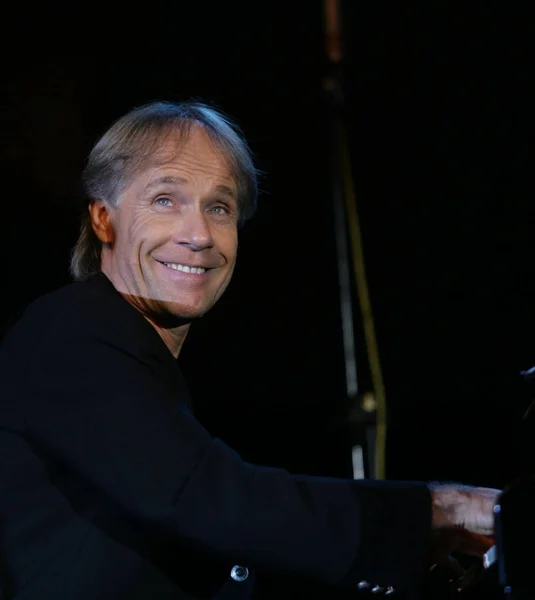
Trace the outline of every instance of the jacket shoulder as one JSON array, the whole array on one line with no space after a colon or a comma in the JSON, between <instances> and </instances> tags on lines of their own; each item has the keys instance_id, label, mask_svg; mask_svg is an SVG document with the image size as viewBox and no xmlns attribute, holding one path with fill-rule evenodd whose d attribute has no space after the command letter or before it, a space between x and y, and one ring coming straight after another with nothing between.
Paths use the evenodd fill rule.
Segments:
<instances>
[{"instance_id":1,"label":"jacket shoulder","mask_svg":"<svg viewBox=\"0 0 535 600\"><path fill-rule=\"evenodd\" d=\"M34 300L19 313L2 340L2 348L11 348L28 344L34 346L44 339L56 338L62 334L84 328L93 322L97 324L96 316L103 311L101 295L91 281L71 283L44 295Z\"/></svg>"}]
</instances>

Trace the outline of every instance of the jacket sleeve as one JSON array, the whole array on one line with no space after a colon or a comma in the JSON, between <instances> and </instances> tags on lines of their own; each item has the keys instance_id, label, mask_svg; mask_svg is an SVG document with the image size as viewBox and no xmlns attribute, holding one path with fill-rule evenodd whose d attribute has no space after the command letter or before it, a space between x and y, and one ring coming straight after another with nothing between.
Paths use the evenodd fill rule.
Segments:
<instances>
[{"instance_id":1,"label":"jacket sleeve","mask_svg":"<svg viewBox=\"0 0 535 600\"><path fill-rule=\"evenodd\" d=\"M18 392L24 403L26 434L31 444L56 464L60 464L74 477L85 481L151 527L164 529L167 534L253 568L302 575L350 588L362 581L399 588L411 587L422 575L431 517L428 489L421 483L360 481L292 475L281 469L260 467L248 463L222 442L213 438L169 392L152 366L104 337L63 331L41 348L36 348L23 382L19 383Z\"/></svg>"}]
</instances>

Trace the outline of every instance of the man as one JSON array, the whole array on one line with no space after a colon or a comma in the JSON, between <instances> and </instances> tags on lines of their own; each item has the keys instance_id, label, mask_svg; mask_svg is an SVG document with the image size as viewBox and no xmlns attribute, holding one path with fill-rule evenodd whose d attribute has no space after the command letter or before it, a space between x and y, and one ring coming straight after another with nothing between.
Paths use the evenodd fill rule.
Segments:
<instances>
[{"instance_id":1,"label":"man","mask_svg":"<svg viewBox=\"0 0 535 600\"><path fill-rule=\"evenodd\" d=\"M256 200L256 174L247 145L229 120L212 108L196 103L155 103L131 111L109 129L92 150L83 177L90 203L71 262L75 282L34 302L7 335L0 352L0 512L2 527L2 584L7 597L44 600L214 598L246 598L252 596L257 572L297 575L346 590L390 594L397 590L418 591L429 557L445 558L451 550L479 553L488 546L465 533L491 534L497 491L449 485L428 486L422 483L357 481L289 475L285 470L253 466L203 429L190 412L188 396L176 361L191 323L208 311L223 294L232 276L237 254L239 225L253 214ZM433 541L443 533L455 541L440 545ZM207 359L207 371L218 369Z\"/></svg>"}]
</instances>

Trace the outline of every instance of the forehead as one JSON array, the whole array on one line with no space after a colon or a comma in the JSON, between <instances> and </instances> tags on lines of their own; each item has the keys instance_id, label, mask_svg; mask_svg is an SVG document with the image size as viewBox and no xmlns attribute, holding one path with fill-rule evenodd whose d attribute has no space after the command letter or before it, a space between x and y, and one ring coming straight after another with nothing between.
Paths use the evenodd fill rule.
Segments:
<instances>
[{"instance_id":1,"label":"forehead","mask_svg":"<svg viewBox=\"0 0 535 600\"><path fill-rule=\"evenodd\" d=\"M150 179L152 175L161 174L162 171L174 171L185 180L194 180L200 177L204 180L235 187L235 176L229 159L220 148L218 148L205 131L199 127L194 127L185 138L179 131L168 132L156 139L142 164L138 174Z\"/></svg>"}]
</instances>

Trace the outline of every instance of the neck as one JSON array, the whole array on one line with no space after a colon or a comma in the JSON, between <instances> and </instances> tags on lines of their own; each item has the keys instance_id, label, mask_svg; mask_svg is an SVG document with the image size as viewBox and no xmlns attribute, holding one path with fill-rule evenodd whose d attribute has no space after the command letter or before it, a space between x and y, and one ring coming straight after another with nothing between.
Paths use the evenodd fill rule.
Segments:
<instances>
[{"instance_id":1,"label":"neck","mask_svg":"<svg viewBox=\"0 0 535 600\"><path fill-rule=\"evenodd\" d=\"M158 325L153 321L147 317L145 317L156 330L173 356L177 358L183 345L189 329L189 324L182 325L175 328L165 328Z\"/></svg>"},{"instance_id":2,"label":"neck","mask_svg":"<svg viewBox=\"0 0 535 600\"><path fill-rule=\"evenodd\" d=\"M126 286L122 287L106 267L105 261L102 261L101 270L111 282L124 299L141 313L154 328L160 336L173 356L177 358L182 347L191 323L185 322L178 324L176 319L159 322L159 319L153 319L147 315L151 313L147 309L148 299L140 296L133 295L125 291Z\"/></svg>"}]
</instances>

